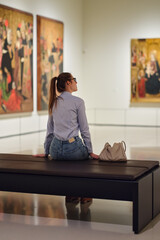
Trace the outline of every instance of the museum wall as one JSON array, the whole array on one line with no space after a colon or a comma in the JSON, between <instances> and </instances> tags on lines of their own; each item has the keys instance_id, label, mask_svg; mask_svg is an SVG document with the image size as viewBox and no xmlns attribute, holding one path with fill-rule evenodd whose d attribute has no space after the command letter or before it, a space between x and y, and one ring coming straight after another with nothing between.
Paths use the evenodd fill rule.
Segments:
<instances>
[{"instance_id":1,"label":"museum wall","mask_svg":"<svg viewBox=\"0 0 160 240\"><path fill-rule=\"evenodd\" d=\"M0 115L0 137L26 133L44 130L46 128L47 116L47 112L37 112L37 58L36 19L36 15L40 15L64 22L64 71L70 71L78 80L78 95L83 97L86 103L87 116L90 124L103 124L151 126L160 126L160 112L159 108L160 104L140 105L130 105L130 40L133 38L160 38L160 19L159 14L160 4L159 0L100 0L48 0L44 1L40 0L0 0L0 3L20 10L32 13L34 18L34 48L33 53L34 103L33 112L25 114L6 114Z\"/></svg>"},{"instance_id":2,"label":"museum wall","mask_svg":"<svg viewBox=\"0 0 160 240\"><path fill-rule=\"evenodd\" d=\"M44 0L46 1L38 0L0 0L0 4L6 5L33 14L34 20L33 45L33 85L34 89L33 96L34 107L33 108L33 112L29 113L17 114L0 114L0 137L10 136L20 134L32 132L39 131L46 129L47 119L47 112L38 112L37 109L37 55L36 20L36 15L40 15L46 17L61 21L64 23L64 40L63 67L64 71L68 71L72 73L78 80L79 84L79 91L77 95L82 92L82 32L83 22L82 5L83 5L81 0Z\"/></svg>"},{"instance_id":3,"label":"museum wall","mask_svg":"<svg viewBox=\"0 0 160 240\"><path fill-rule=\"evenodd\" d=\"M108 0L84 0L83 13L84 25L83 32L83 68L85 87L83 94L86 102L88 118L90 123L103 124L137 125L143 126L160 126L160 112L159 108L160 104L140 104L130 106L130 40L133 38L160 38L160 19L159 14L160 4L159 0Z\"/></svg>"}]
</instances>

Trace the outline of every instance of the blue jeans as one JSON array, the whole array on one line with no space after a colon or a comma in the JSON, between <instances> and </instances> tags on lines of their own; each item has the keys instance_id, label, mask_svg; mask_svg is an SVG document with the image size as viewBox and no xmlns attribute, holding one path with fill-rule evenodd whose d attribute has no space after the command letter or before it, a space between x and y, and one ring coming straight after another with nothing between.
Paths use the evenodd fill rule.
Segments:
<instances>
[{"instance_id":1,"label":"blue jeans","mask_svg":"<svg viewBox=\"0 0 160 240\"><path fill-rule=\"evenodd\" d=\"M58 140L58 139L54 137L51 143L49 153L50 151L50 154L54 161L55 160L83 160L88 159L89 156L87 148L82 142L82 141L78 136L74 138L74 139L71 143L68 141L64 141Z\"/></svg>"}]
</instances>

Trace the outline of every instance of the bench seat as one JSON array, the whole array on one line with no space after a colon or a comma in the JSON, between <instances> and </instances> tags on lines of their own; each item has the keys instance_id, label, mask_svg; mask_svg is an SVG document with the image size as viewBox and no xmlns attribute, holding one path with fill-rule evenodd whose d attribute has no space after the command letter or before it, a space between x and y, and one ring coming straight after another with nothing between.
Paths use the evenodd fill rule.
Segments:
<instances>
[{"instance_id":1,"label":"bench seat","mask_svg":"<svg viewBox=\"0 0 160 240\"><path fill-rule=\"evenodd\" d=\"M133 201L133 231L138 234L160 211L160 173L159 162L157 161L127 160L129 161L121 163L107 162L103 162L98 160L72 161L51 161L44 158L38 158L30 155L8 154L0 154L0 191L8 191L32 193L45 194L78 196L107 199L130 201Z\"/></svg>"},{"instance_id":2,"label":"bench seat","mask_svg":"<svg viewBox=\"0 0 160 240\"><path fill-rule=\"evenodd\" d=\"M134 180L159 166L159 161L151 161L129 160L126 162L107 162L96 160L90 160L90 159L83 161L51 161L44 158L38 158L30 155L8 154L0 154L0 172L17 173L21 173L36 174L40 175L42 174L47 175L76 177L99 178L111 179Z\"/></svg>"}]
</instances>

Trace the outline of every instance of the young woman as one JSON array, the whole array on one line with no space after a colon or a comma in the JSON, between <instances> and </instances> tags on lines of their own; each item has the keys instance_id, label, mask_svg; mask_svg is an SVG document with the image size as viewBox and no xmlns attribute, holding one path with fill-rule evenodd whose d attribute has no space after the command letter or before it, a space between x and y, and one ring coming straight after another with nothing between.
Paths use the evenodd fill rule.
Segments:
<instances>
[{"instance_id":1,"label":"young woman","mask_svg":"<svg viewBox=\"0 0 160 240\"><path fill-rule=\"evenodd\" d=\"M88 159L89 155L92 158L98 159L99 156L93 153L92 146L89 129L85 112L85 108L84 101L80 98L72 95L72 91L73 92L77 91L77 83L76 79L69 73L65 72L56 77L52 78L50 84L49 107L49 116L47 126L47 132L45 141L44 145L46 158L48 155L55 160L81 160ZM79 136L80 131L83 142Z\"/></svg>"}]
</instances>

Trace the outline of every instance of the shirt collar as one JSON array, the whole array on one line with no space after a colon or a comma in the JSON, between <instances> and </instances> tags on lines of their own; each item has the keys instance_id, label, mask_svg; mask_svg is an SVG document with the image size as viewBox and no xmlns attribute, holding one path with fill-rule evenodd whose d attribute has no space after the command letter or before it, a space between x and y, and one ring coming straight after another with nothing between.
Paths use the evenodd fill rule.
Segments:
<instances>
[{"instance_id":1,"label":"shirt collar","mask_svg":"<svg viewBox=\"0 0 160 240\"><path fill-rule=\"evenodd\" d=\"M71 93L67 91L63 91L65 92L62 92L60 96L70 96L71 94Z\"/></svg>"}]
</instances>

